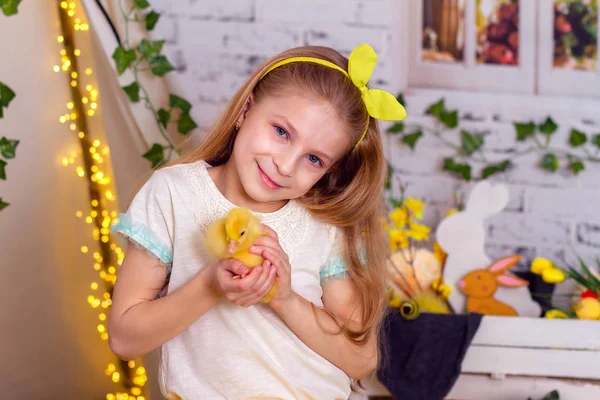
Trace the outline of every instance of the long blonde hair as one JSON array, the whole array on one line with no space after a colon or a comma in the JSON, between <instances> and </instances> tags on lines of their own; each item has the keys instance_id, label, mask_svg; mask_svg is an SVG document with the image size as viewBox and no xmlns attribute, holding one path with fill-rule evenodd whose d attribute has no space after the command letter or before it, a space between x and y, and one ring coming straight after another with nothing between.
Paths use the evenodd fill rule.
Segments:
<instances>
[{"instance_id":1,"label":"long blonde hair","mask_svg":"<svg viewBox=\"0 0 600 400\"><path fill-rule=\"evenodd\" d=\"M270 59L260 67L234 95L219 118L207 134L199 146L163 167L203 160L213 166L222 165L228 161L232 153L237 131L236 125L249 97L253 95L256 102L270 95L291 87L307 91L320 99L325 99L332 105L351 137L351 146L343 157L337 161L317 184L298 200L317 219L339 228L343 236L343 252L349 276L357 287L363 328L355 332L342 325L340 331L354 343L363 344L374 331L378 335L386 304L384 300L386 247L381 223L384 209L382 195L385 177L386 165L377 122L369 117L359 89L343 74L331 68L312 63L300 62L282 65L260 78L272 65L284 59L303 56L325 59L347 70L348 59L335 50L325 47L306 46L287 50ZM362 248L366 257L366 269L358 254ZM363 140L355 146L368 124L368 129Z\"/></svg>"}]
</instances>

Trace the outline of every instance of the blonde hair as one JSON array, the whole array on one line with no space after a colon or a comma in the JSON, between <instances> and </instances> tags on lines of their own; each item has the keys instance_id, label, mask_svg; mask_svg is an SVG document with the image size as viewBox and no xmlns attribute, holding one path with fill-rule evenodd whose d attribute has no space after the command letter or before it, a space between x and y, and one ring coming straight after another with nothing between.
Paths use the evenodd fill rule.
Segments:
<instances>
[{"instance_id":1,"label":"blonde hair","mask_svg":"<svg viewBox=\"0 0 600 400\"><path fill-rule=\"evenodd\" d=\"M378 335L386 304L385 299L385 277L386 244L381 223L384 209L382 197L386 170L386 164L378 125L368 114L359 89L343 74L336 70L319 64L302 62L290 63L276 68L261 79L262 75L275 63L291 57L314 57L327 60L347 71L348 59L335 50L325 47L306 46L287 50L270 59L260 67L234 95L219 118L207 134L199 146L163 167L203 160L213 166L222 165L228 161L232 153L237 131L236 125L250 95L257 102L273 93L277 93L290 88L305 90L320 99L324 99L332 105L351 137L351 145L344 156L338 160L315 186L298 200L315 218L339 228L343 236L343 253L347 266L347 272L357 288L363 329L356 331L348 329L345 323L340 328L344 335L355 344L364 344L372 332ZM361 249L366 257L366 269L359 256ZM366 126L368 126L364 139L355 147Z\"/></svg>"}]
</instances>

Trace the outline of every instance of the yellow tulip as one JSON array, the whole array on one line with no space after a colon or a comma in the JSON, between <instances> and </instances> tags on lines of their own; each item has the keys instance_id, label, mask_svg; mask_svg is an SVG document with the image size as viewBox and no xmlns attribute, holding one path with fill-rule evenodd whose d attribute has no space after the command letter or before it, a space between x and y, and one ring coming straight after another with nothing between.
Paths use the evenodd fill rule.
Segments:
<instances>
[{"instance_id":1,"label":"yellow tulip","mask_svg":"<svg viewBox=\"0 0 600 400\"><path fill-rule=\"evenodd\" d=\"M600 320L600 303L597 299L591 298L584 298L576 305L574 307L576 314L579 319L594 320Z\"/></svg>"},{"instance_id":2,"label":"yellow tulip","mask_svg":"<svg viewBox=\"0 0 600 400\"><path fill-rule=\"evenodd\" d=\"M554 266L554 265L550 260L543 258L538 257L534 259L531 265L531 272L535 274L540 275L542 274L543 270L551 268L555 267Z\"/></svg>"},{"instance_id":3,"label":"yellow tulip","mask_svg":"<svg viewBox=\"0 0 600 400\"><path fill-rule=\"evenodd\" d=\"M553 267L549 268L547 268L542 271L542 278L544 282L554 284L563 282L566 278L566 274L561 270Z\"/></svg>"},{"instance_id":4,"label":"yellow tulip","mask_svg":"<svg viewBox=\"0 0 600 400\"><path fill-rule=\"evenodd\" d=\"M568 319L569 317L567 314L559 310L555 309L550 309L552 310L548 310L545 314L545 318L552 319Z\"/></svg>"}]
</instances>

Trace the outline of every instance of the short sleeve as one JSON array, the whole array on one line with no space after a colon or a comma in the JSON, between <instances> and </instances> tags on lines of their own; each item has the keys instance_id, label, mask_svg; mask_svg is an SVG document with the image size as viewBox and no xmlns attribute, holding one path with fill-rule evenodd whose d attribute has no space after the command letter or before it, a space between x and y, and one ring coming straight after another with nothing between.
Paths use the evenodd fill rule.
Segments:
<instances>
[{"instance_id":1,"label":"short sleeve","mask_svg":"<svg viewBox=\"0 0 600 400\"><path fill-rule=\"evenodd\" d=\"M321 285L335 279L344 279L348 277L347 269L345 259L343 253L343 245L341 232L336 228L331 228L329 234L329 241L331 244L331 249L328 258L320 270L320 281Z\"/></svg>"},{"instance_id":2,"label":"short sleeve","mask_svg":"<svg viewBox=\"0 0 600 400\"><path fill-rule=\"evenodd\" d=\"M150 179L145 183L135 196L126 213L121 213L118 220L111 228L111 232L120 234L140 248L144 248L150 255L158 259L163 263L170 266L173 260L173 238L174 222L172 191L166 176L163 171L159 170L154 172Z\"/></svg>"}]
</instances>

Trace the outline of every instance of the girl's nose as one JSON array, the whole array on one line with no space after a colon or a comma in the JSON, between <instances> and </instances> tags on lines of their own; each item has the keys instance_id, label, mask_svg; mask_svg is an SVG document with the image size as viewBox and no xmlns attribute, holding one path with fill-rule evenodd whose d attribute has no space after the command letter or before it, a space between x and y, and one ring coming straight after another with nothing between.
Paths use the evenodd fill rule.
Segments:
<instances>
[{"instance_id":1,"label":"girl's nose","mask_svg":"<svg viewBox=\"0 0 600 400\"><path fill-rule=\"evenodd\" d=\"M292 176L297 162L297 156L294 151L288 150L290 151L283 151L273 157L274 162L278 172L282 176L288 177Z\"/></svg>"}]
</instances>

